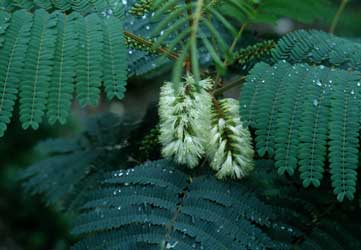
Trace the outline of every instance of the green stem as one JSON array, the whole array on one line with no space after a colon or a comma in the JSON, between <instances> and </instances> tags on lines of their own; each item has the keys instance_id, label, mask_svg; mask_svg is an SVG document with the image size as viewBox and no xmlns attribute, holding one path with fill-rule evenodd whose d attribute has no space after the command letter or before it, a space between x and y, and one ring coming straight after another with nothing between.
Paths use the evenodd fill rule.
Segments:
<instances>
[{"instance_id":1,"label":"green stem","mask_svg":"<svg viewBox=\"0 0 361 250\"><path fill-rule=\"evenodd\" d=\"M229 64L228 56L231 56L232 58L232 54L239 40L240 40L245 29L248 24L246 23L244 23L240 28L240 29L233 41L231 45L231 46L228 51L228 55L226 55L226 57L223 63L224 67L227 68ZM220 79L220 76L218 72L216 78L215 82L218 83L219 83Z\"/></svg>"},{"instance_id":2,"label":"green stem","mask_svg":"<svg viewBox=\"0 0 361 250\"><path fill-rule=\"evenodd\" d=\"M213 96L215 96L220 95L226 91L242 84L243 84L244 81L246 77L245 76L241 76L243 77L238 78L235 80L224 86L213 91Z\"/></svg>"},{"instance_id":3,"label":"green stem","mask_svg":"<svg viewBox=\"0 0 361 250\"><path fill-rule=\"evenodd\" d=\"M195 10L192 17L192 25L191 29L192 29L190 38L190 42L191 48L190 46L191 58L192 72L197 82L200 80L199 63L198 59L197 42L197 34L199 29L199 25L202 14L204 0L197 0Z\"/></svg>"},{"instance_id":4,"label":"green stem","mask_svg":"<svg viewBox=\"0 0 361 250\"><path fill-rule=\"evenodd\" d=\"M229 52L230 56L233 52L238 42L241 38L244 31L247 25L247 23L244 23L241 27L231 46L229 50ZM225 66L227 66L228 62L229 61L225 60Z\"/></svg>"},{"instance_id":5,"label":"green stem","mask_svg":"<svg viewBox=\"0 0 361 250\"><path fill-rule=\"evenodd\" d=\"M330 27L329 32L333 34L335 31L337 25L339 21L340 17L343 12L345 8L348 3L349 0L341 0L341 2L337 11L333 19L332 23Z\"/></svg>"}]
</instances>

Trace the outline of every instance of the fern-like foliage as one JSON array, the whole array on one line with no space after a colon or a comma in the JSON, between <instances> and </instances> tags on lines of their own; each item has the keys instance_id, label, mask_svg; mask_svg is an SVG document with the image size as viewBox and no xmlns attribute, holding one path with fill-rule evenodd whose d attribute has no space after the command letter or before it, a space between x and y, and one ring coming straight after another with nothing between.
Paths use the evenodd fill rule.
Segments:
<instances>
[{"instance_id":1,"label":"fern-like foliage","mask_svg":"<svg viewBox=\"0 0 361 250\"><path fill-rule=\"evenodd\" d=\"M359 238L361 231L358 218L360 211L354 201L353 205L335 202L333 195L328 193L325 185L317 189L310 190L300 189L294 185L290 185L290 181L296 181L296 178L288 178L278 175L273 166L273 161L269 160L262 160L259 169L252 178L253 185L256 186L259 194L263 193L264 198L268 200L273 205L282 207L281 212L291 227L282 231L287 231L293 238L292 249L313 250L322 250L326 249L341 250L351 250L361 248L361 242Z\"/></svg>"},{"instance_id":2,"label":"fern-like foliage","mask_svg":"<svg viewBox=\"0 0 361 250\"><path fill-rule=\"evenodd\" d=\"M109 165L114 165L121 163L120 165L126 165L127 160L126 153L129 149L127 139L132 129L136 127L134 121L122 119L114 115L108 114L92 120L88 124L88 128L78 136L72 139L50 139L43 142L37 146L37 151L47 157L43 160L38 162L21 172L19 178L24 181L24 188L33 194L41 194L45 195L45 201L49 204L56 204L65 209L76 209L83 197L97 182L102 177L102 173L107 170L110 171Z\"/></svg>"},{"instance_id":3,"label":"fern-like foliage","mask_svg":"<svg viewBox=\"0 0 361 250\"><path fill-rule=\"evenodd\" d=\"M356 73L333 69L322 66L317 67L300 64L292 65L282 62L272 66L262 63L257 65L253 68L241 93L241 113L244 121L256 130L256 148L259 155L263 156L267 154L274 157L276 161L276 166L280 174L287 173L292 175L298 167L305 187L312 185L318 187L325 171L326 159L330 161L330 169L333 188L338 200L353 199L356 190L359 146L360 114L359 102L360 94L360 76Z\"/></svg>"},{"instance_id":4,"label":"fern-like foliage","mask_svg":"<svg viewBox=\"0 0 361 250\"><path fill-rule=\"evenodd\" d=\"M327 4L328 0L316 3L313 1L293 1L292 4L288 1L279 1L281 0L263 2L253 1L213 1L209 0L183 1L166 1L154 0L152 7L155 11L155 20L161 20L152 34L158 35L162 33L155 46L165 42L171 50L176 49L179 53L178 62L174 69L174 74L175 80L179 80L183 63L186 62L192 66L192 72L199 81L200 70L197 58L199 54L199 48L204 47L216 66L219 74L223 73L228 63L233 62L233 51L245 28L248 24L261 22L266 23L272 23L279 18L285 16L293 17L299 21L308 22L315 20L319 14L318 10L322 9L323 4ZM230 36L219 36L222 31ZM234 25L236 23L241 25Z\"/></svg>"},{"instance_id":5,"label":"fern-like foliage","mask_svg":"<svg viewBox=\"0 0 361 250\"><path fill-rule=\"evenodd\" d=\"M130 13L133 15L139 16L143 16L145 14L150 12L152 8L152 4L153 0L139 0L132 6L129 12Z\"/></svg>"},{"instance_id":6,"label":"fern-like foliage","mask_svg":"<svg viewBox=\"0 0 361 250\"><path fill-rule=\"evenodd\" d=\"M260 160L256 162L258 171L242 182L221 182L205 169L195 173L166 160L149 161L136 167L130 160L135 155L135 151L143 152L142 148L136 149L139 141L139 132L134 122L122 119L112 114L90 121L88 128L74 139L65 139L49 140L37 146L47 157L42 161L31 166L21 173L25 189L34 194L45 194L46 203L61 205L78 218L74 220L73 231L79 241L74 245L73 249L238 249L328 249L349 250L358 249L361 243L357 236L360 231L357 221L359 210L352 208L340 207L332 197L327 195L319 196L319 192L296 192L297 185L289 185L290 179L277 175L271 160ZM324 217L326 213L333 215L328 219ZM349 220L346 215L356 219Z\"/></svg>"},{"instance_id":7,"label":"fern-like foliage","mask_svg":"<svg viewBox=\"0 0 361 250\"><path fill-rule=\"evenodd\" d=\"M153 8L156 9L155 19L165 16L159 23L155 29L154 34L162 33L162 35L157 41L156 46L168 40L170 49L177 48L181 50L177 65L175 71L177 75L176 79L180 78L180 70L184 61L191 60L192 71L198 81L200 72L198 59L199 53L199 47L198 42L200 42L201 46L206 48L214 63L221 69L225 67L221 54L225 57L229 57L229 47L225 39L219 35L219 29L226 30L235 40L239 34L237 30L229 19L238 20L242 17L249 16L252 11L251 5L245 1L240 2L232 1L207 1L199 0L197 1L169 1L165 4L161 1L154 1ZM170 21L171 25L168 25Z\"/></svg>"},{"instance_id":8,"label":"fern-like foliage","mask_svg":"<svg viewBox=\"0 0 361 250\"><path fill-rule=\"evenodd\" d=\"M303 63L320 64L353 70L361 70L361 44L320 31L312 30L308 31L304 30L300 30L291 33L281 38L276 47L272 52L275 61L286 60L291 63Z\"/></svg>"},{"instance_id":9,"label":"fern-like foliage","mask_svg":"<svg viewBox=\"0 0 361 250\"><path fill-rule=\"evenodd\" d=\"M49 13L42 9L36 10L33 15L21 10L14 13L11 17L3 12L5 32L0 33L2 44L0 48L1 59L0 74L0 136L4 133L13 113L14 105L19 93L20 111L20 119L24 128L38 128L46 112L51 125L57 121L63 124L68 117L76 82L76 92L79 103L83 106L88 104L97 105L100 93L100 88L103 82L108 99L115 97L122 99L125 89L127 69L125 44L122 31L122 22L115 17L101 18L94 14L84 17L76 13L65 15L58 11Z\"/></svg>"},{"instance_id":10,"label":"fern-like foliage","mask_svg":"<svg viewBox=\"0 0 361 250\"><path fill-rule=\"evenodd\" d=\"M275 41L271 40L266 40L257 43L240 49L234 56L234 60L238 62L242 67L242 69L246 70L249 69L262 59L270 56L272 50L276 45Z\"/></svg>"},{"instance_id":11,"label":"fern-like foliage","mask_svg":"<svg viewBox=\"0 0 361 250\"><path fill-rule=\"evenodd\" d=\"M80 13L84 15L94 12L100 13L105 16L111 13L117 16L121 16L123 13L123 4L116 0L59 0L4 0L0 3L0 7L8 11L13 11L21 9L32 10L40 8L50 11L59 10L63 12L72 12L72 11Z\"/></svg>"},{"instance_id":12,"label":"fern-like foliage","mask_svg":"<svg viewBox=\"0 0 361 250\"><path fill-rule=\"evenodd\" d=\"M261 202L247 188L231 183L225 184L218 181L213 177L206 175L193 178L169 161L162 160L149 163L129 169L114 172L106 178L104 187L91 194L90 199L84 206L84 213L76 220L73 233L85 237L72 249L234 249L279 249L283 246L272 240L266 233L275 219L271 208Z\"/></svg>"}]
</instances>

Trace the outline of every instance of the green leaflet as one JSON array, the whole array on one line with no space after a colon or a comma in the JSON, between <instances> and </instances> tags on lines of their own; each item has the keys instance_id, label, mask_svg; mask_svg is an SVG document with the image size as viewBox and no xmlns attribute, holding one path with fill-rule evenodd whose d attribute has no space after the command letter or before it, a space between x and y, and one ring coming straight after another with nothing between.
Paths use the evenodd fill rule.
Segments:
<instances>
[{"instance_id":1,"label":"green leaflet","mask_svg":"<svg viewBox=\"0 0 361 250\"><path fill-rule=\"evenodd\" d=\"M23 66L27 44L29 40L31 23L31 15L22 10L14 14L12 18L8 29L4 37L4 41L3 45L0 49L0 54L2 55L0 58L0 127L0 136L3 135L12 116L13 110L17 96L19 83L21 78L21 70Z\"/></svg>"},{"instance_id":2,"label":"green leaflet","mask_svg":"<svg viewBox=\"0 0 361 250\"><path fill-rule=\"evenodd\" d=\"M299 146L298 151L298 155L300 167L299 169L301 178L305 187L312 185L316 187L320 187L321 179L323 178L324 166L326 158L328 126L329 120L330 90L333 80L328 77L328 70L323 70L319 68L315 68L312 74L309 74L309 82L313 84L306 84L304 91L306 98L302 104L300 118L301 121L299 129L299 140L302 142Z\"/></svg>"},{"instance_id":3,"label":"green leaflet","mask_svg":"<svg viewBox=\"0 0 361 250\"><path fill-rule=\"evenodd\" d=\"M103 49L102 45L103 43L102 28L99 17L95 14L91 14L85 18L80 20L77 28L79 32L79 40L77 48L77 69L76 67L77 75L77 98L81 106L90 105L97 106L100 93L99 88L101 84L102 72L101 68L103 53Z\"/></svg>"},{"instance_id":4,"label":"green leaflet","mask_svg":"<svg viewBox=\"0 0 361 250\"><path fill-rule=\"evenodd\" d=\"M304 96L303 96L305 85L313 80L308 75L307 68L299 65L297 65L293 68L292 73L287 74L285 79L281 84L284 89L281 99L277 117L277 124L274 132L275 140L275 155L276 163L275 165L281 175L286 172L292 175L297 167L297 151L300 143L298 135L301 122L301 110L300 108L303 102Z\"/></svg>"},{"instance_id":5,"label":"green leaflet","mask_svg":"<svg viewBox=\"0 0 361 250\"><path fill-rule=\"evenodd\" d=\"M329 146L330 151L329 155L332 185L334 189L334 193L337 195L337 199L341 201L345 198L352 200L356 191L357 171L359 160L359 131L360 125L359 121L360 113L359 105L360 89L357 85L361 78L357 75L346 72L342 72L342 73L335 75L335 88L331 96L331 114L329 126L330 139Z\"/></svg>"},{"instance_id":6,"label":"green leaflet","mask_svg":"<svg viewBox=\"0 0 361 250\"><path fill-rule=\"evenodd\" d=\"M106 19L103 26L104 36L104 64L111 65L103 68L104 82L105 89L108 99L112 99L115 97L121 100L124 96L126 81L126 74L123 73L127 71L127 51L125 47L125 40L123 36L122 24L120 20L111 16L110 18Z\"/></svg>"},{"instance_id":7,"label":"green leaflet","mask_svg":"<svg viewBox=\"0 0 361 250\"><path fill-rule=\"evenodd\" d=\"M24 129L31 128L36 129L38 128L44 114L48 95L48 87L50 80L52 62L54 58L54 51L56 39L56 34L57 12L50 15L44 10L35 11L29 45L25 58L24 71L27 73L22 75L20 90L20 120Z\"/></svg>"},{"instance_id":8,"label":"green leaflet","mask_svg":"<svg viewBox=\"0 0 361 250\"><path fill-rule=\"evenodd\" d=\"M75 33L76 29L75 25L76 21L79 16L75 14L67 16L63 15L59 15L57 26L57 39L51 81L49 87L49 96L47 106L49 123L53 124L57 121L64 125L69 114L73 96L74 87L72 82L75 74L74 66L75 68L74 56L76 52L76 44L77 38Z\"/></svg>"},{"instance_id":9,"label":"green leaflet","mask_svg":"<svg viewBox=\"0 0 361 250\"><path fill-rule=\"evenodd\" d=\"M3 45L4 39L4 35L10 23L10 14L6 12L2 11L0 11L0 49Z\"/></svg>"}]
</instances>

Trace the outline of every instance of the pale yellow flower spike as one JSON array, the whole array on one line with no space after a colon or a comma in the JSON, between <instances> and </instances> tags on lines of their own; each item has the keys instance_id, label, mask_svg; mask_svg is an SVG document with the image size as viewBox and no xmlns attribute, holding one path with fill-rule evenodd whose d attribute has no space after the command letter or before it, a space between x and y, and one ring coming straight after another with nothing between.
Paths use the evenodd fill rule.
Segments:
<instances>
[{"instance_id":1,"label":"pale yellow flower spike","mask_svg":"<svg viewBox=\"0 0 361 250\"><path fill-rule=\"evenodd\" d=\"M210 123L211 97L206 90L212 87L212 82L209 78L196 83L193 77L188 75L185 80L183 86L175 90L172 82L166 82L161 89L159 106L160 124L160 142L163 144L162 155L167 158L173 158L177 163L184 164L191 168L196 167L205 153L205 147L208 143L204 139L208 137L205 133L209 133ZM197 91L196 84L200 87Z\"/></svg>"},{"instance_id":2,"label":"pale yellow flower spike","mask_svg":"<svg viewBox=\"0 0 361 250\"><path fill-rule=\"evenodd\" d=\"M219 101L219 108L222 110L217 110L213 106L212 112L210 138L207 153L211 163L210 164L213 169L217 171L216 176L222 179L228 177L241 179L250 173L249 172L253 170L254 166L253 160L254 152L251 143L251 137L248 128L244 128L240 119L239 110L239 105L237 101L233 99L228 98Z\"/></svg>"}]
</instances>

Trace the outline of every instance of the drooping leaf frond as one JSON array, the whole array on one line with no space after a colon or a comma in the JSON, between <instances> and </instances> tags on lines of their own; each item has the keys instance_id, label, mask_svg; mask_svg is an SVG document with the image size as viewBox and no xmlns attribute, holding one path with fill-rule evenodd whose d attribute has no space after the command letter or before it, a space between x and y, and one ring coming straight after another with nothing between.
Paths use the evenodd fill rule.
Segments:
<instances>
[{"instance_id":1,"label":"drooping leaf frond","mask_svg":"<svg viewBox=\"0 0 361 250\"><path fill-rule=\"evenodd\" d=\"M25 55L24 68L25 74L22 75L20 90L20 120L22 123L24 129L31 127L34 129L38 128L44 114L44 112L48 95L48 88L50 83L52 64L53 59L54 61L54 51L56 39L56 31L57 17L58 13L54 12L50 16L46 11L40 10L35 13L31 30L30 39L27 51Z\"/></svg>"},{"instance_id":2,"label":"drooping leaf frond","mask_svg":"<svg viewBox=\"0 0 361 250\"><path fill-rule=\"evenodd\" d=\"M49 157L24 171L25 187L33 193L44 193L48 203L60 203L72 212L78 212L81 206L82 213L74 223L73 232L80 237L73 249L173 249L254 249L325 249L326 245L331 249L351 250L359 248L361 243L358 237L360 230L357 220L349 220L346 215L358 211L340 210L332 196L323 195L321 200L318 192L296 191L293 185L286 185L290 180L276 174L272 161L256 161L258 171L241 182L219 182L207 171L189 173L186 169L166 160L150 162L131 168L123 164L130 158L125 142L132 142L128 137L129 131L134 129L134 124L123 121L113 116L106 116L102 119L92 121L87 130L73 140L68 139L48 140L37 147ZM323 217L328 212L337 218L331 221ZM322 204L317 206L309 201ZM96 157L92 161L88 157Z\"/></svg>"},{"instance_id":3,"label":"drooping leaf frond","mask_svg":"<svg viewBox=\"0 0 361 250\"><path fill-rule=\"evenodd\" d=\"M79 22L79 41L76 72L77 70L77 97L81 106L90 105L97 106L100 94L100 87L102 75L101 66L101 57L103 53L103 43L102 26L99 17L95 15L91 15Z\"/></svg>"},{"instance_id":4,"label":"drooping leaf frond","mask_svg":"<svg viewBox=\"0 0 361 250\"><path fill-rule=\"evenodd\" d=\"M278 175L272 160L260 160L258 163L258 169L251 178L252 185L258 189L257 193L260 194L273 205L277 206L282 208L280 212L290 228L280 224L278 235L288 234L293 238L292 245L292 249L299 249L306 250L313 249L322 250L326 249L341 250L348 250L359 249L361 246L361 241L359 237L361 230L358 217L361 209L357 206L355 200L351 206L344 203L340 204L334 199L333 195L327 192L328 186L323 184L320 188L300 189L294 185L289 185L291 180L296 180L297 178L282 176Z\"/></svg>"},{"instance_id":5,"label":"drooping leaf frond","mask_svg":"<svg viewBox=\"0 0 361 250\"><path fill-rule=\"evenodd\" d=\"M30 25L31 16L24 11L19 11L14 14L11 19L11 22L3 39L3 45L0 49L1 53L0 76L0 90L1 88L0 97L0 136L3 135L12 116L13 111L19 87L19 83L22 76L20 69L23 67L27 45L29 41L31 23Z\"/></svg>"},{"instance_id":6,"label":"drooping leaf frond","mask_svg":"<svg viewBox=\"0 0 361 250\"><path fill-rule=\"evenodd\" d=\"M47 157L43 160L30 166L20 174L20 179L24 181L24 188L34 194L44 194L48 204L57 204L66 209L76 209L81 198L96 184L102 176L102 172L112 170L107 164L114 164L114 158L126 165L127 158L120 153L126 151L128 146L127 139L131 130L134 129L134 122L118 118L117 116L108 114L96 119L90 121L87 129L81 134L73 139L50 139L43 142L37 146L37 150Z\"/></svg>"},{"instance_id":7,"label":"drooping leaf frond","mask_svg":"<svg viewBox=\"0 0 361 250\"><path fill-rule=\"evenodd\" d=\"M4 15L4 20L9 19L4 23L4 27L8 26L4 33L0 33L2 44L0 51L2 62L0 68L0 136L4 133L12 115L15 102L19 91L20 113L20 119L24 128L31 127L37 129L46 111L51 124L56 122L65 123L68 115L74 92L74 83L76 82L77 98L81 105L89 104L93 105L97 104L100 93L100 88L103 82L108 99L115 97L121 99L124 95L127 71L126 54L121 21L115 17L111 17L103 19L94 14L84 17L76 13L69 15L65 15L58 11L50 13L40 9L32 15L24 11L17 11L10 17Z\"/></svg>"},{"instance_id":8,"label":"drooping leaf frond","mask_svg":"<svg viewBox=\"0 0 361 250\"><path fill-rule=\"evenodd\" d=\"M49 94L47 106L48 111L49 123L52 124L58 121L63 125L66 121L73 97L74 86L73 85L73 78L75 75L75 62L74 57L77 47L74 41L76 39L75 34L76 28L74 20L79 16L75 14L72 14L67 17L62 15L58 16L57 32L58 36L54 57L54 61L51 82L49 86Z\"/></svg>"},{"instance_id":9,"label":"drooping leaf frond","mask_svg":"<svg viewBox=\"0 0 361 250\"><path fill-rule=\"evenodd\" d=\"M352 199L356 190L356 181L357 177L359 134L360 126L359 122L360 112L358 99L360 94L360 76L356 73L333 69L322 66L316 67L300 64L293 66L284 62L272 66L262 63L254 66L241 93L241 113L244 120L256 130L256 150L261 157L267 154L274 157L276 161L275 165L280 174L287 173L292 175L299 165L304 187L311 185L318 187L323 176L328 147L332 183L336 196L341 202L345 198Z\"/></svg>"},{"instance_id":10,"label":"drooping leaf frond","mask_svg":"<svg viewBox=\"0 0 361 250\"><path fill-rule=\"evenodd\" d=\"M0 3L0 7L8 11L15 11L21 9L32 10L40 8L50 11L57 10L64 12L72 12L72 11L80 13L84 15L94 12L96 12L105 16L112 14L114 14L119 17L123 15L123 5L120 1L116 0L4 0Z\"/></svg>"},{"instance_id":11,"label":"drooping leaf frond","mask_svg":"<svg viewBox=\"0 0 361 250\"><path fill-rule=\"evenodd\" d=\"M286 60L291 63L299 63L322 64L346 69L359 70L361 69L361 44L320 31L313 30L309 31L304 30L300 30L291 33L281 38L276 47L272 52L275 61Z\"/></svg>"},{"instance_id":12,"label":"drooping leaf frond","mask_svg":"<svg viewBox=\"0 0 361 250\"><path fill-rule=\"evenodd\" d=\"M106 180L103 188L91 194L90 199L84 206L85 212L76 220L73 233L83 235L83 239L75 245L73 249L112 249L116 248L127 249L151 249L157 247L162 249L280 249L280 244L268 237L266 232L270 229L275 217L272 213L272 209L256 198L252 192L239 185L222 183L209 176L203 176L192 178L169 161L162 160L149 163L126 170L113 172ZM212 189L207 188L212 185Z\"/></svg>"}]
</instances>

